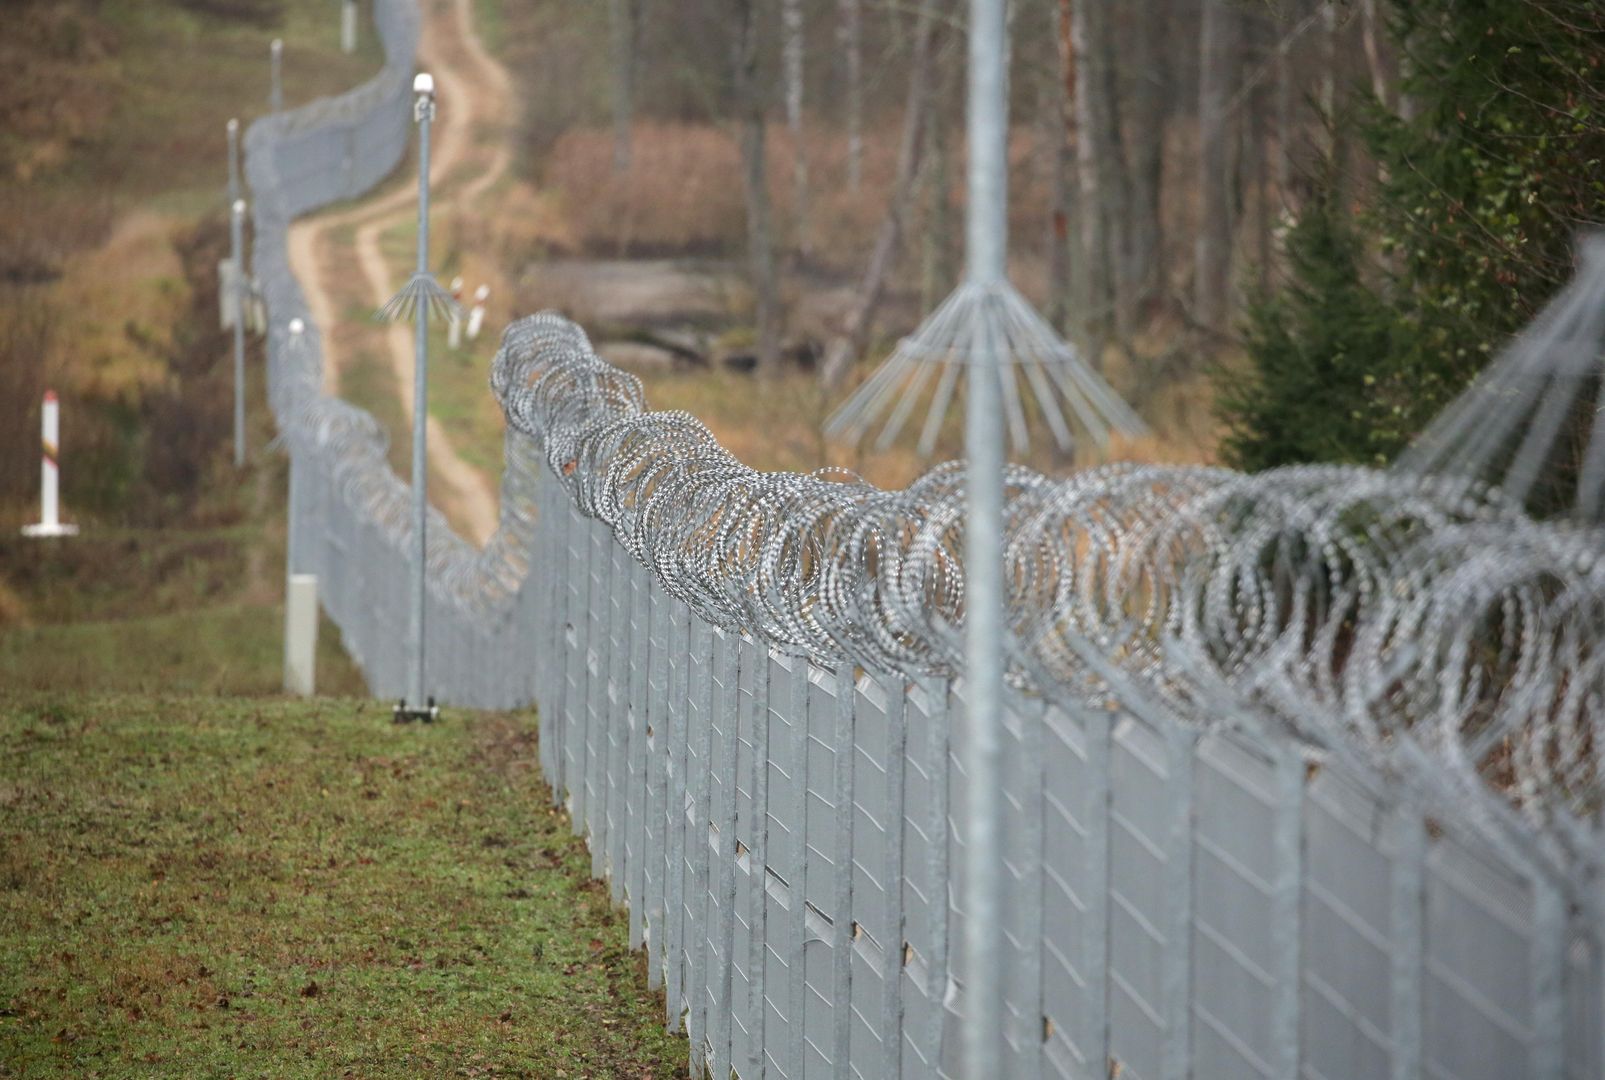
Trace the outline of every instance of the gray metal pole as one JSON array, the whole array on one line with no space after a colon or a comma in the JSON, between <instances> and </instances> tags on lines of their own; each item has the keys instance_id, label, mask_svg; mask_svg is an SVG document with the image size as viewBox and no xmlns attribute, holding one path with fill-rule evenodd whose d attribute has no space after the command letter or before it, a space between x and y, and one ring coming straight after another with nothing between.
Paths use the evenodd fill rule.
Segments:
<instances>
[{"instance_id":1,"label":"gray metal pole","mask_svg":"<svg viewBox=\"0 0 1605 1080\"><path fill-rule=\"evenodd\" d=\"M239 123L237 119L230 119L227 123L228 153L228 200L230 207L242 197L240 182L239 153Z\"/></svg>"},{"instance_id":2,"label":"gray metal pole","mask_svg":"<svg viewBox=\"0 0 1605 1080\"><path fill-rule=\"evenodd\" d=\"M283 107L282 70L282 60L283 44L282 39L274 39L270 44L271 78L269 102L270 110L275 113L282 111Z\"/></svg>"},{"instance_id":3,"label":"gray metal pole","mask_svg":"<svg viewBox=\"0 0 1605 1080\"><path fill-rule=\"evenodd\" d=\"M968 797L964 861L966 1016L964 1031L964 1077L977 1080L1001 1075L1004 1066L1003 933L1002 736L1003 652L1002 502L1004 455L998 367L1002 345L988 320L979 320L971 344L966 386L965 671L968 737L964 747ZM1004 0L972 0L969 40L967 275L972 284L991 285L1006 281L1006 176L1007 90Z\"/></svg>"},{"instance_id":4,"label":"gray metal pole","mask_svg":"<svg viewBox=\"0 0 1605 1080\"><path fill-rule=\"evenodd\" d=\"M429 302L420 296L416 313L412 471L414 542L409 684L409 709L424 711L425 647L426 514L427 506L427 329ZM428 274L430 127L436 109L432 76L421 72L415 79L414 89L418 96L414 115L419 126L419 173L417 274Z\"/></svg>"},{"instance_id":5,"label":"gray metal pole","mask_svg":"<svg viewBox=\"0 0 1605 1080\"><path fill-rule=\"evenodd\" d=\"M245 339L245 311L247 300L246 278L243 262L243 229L246 205L243 199L236 199L231 205L231 258L233 265L233 285L235 296L234 329L234 435L236 468L243 467L245 462L245 371L244 361Z\"/></svg>"},{"instance_id":6,"label":"gray metal pole","mask_svg":"<svg viewBox=\"0 0 1605 1080\"><path fill-rule=\"evenodd\" d=\"M969 37L968 140L968 184L966 232L967 278L975 284L999 284L1007 279L1007 192L1006 157L1008 80L1005 59L1005 25L1004 0L971 0L971 25Z\"/></svg>"}]
</instances>

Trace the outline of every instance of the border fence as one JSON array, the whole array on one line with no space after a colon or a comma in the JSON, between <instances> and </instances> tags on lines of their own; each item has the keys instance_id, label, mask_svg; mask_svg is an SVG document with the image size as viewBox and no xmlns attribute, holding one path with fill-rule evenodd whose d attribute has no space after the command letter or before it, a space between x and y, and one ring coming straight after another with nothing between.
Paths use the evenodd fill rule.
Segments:
<instances>
[{"instance_id":1,"label":"border fence","mask_svg":"<svg viewBox=\"0 0 1605 1080\"><path fill-rule=\"evenodd\" d=\"M1007 745L1007 1055L998 1075L1077 1078L1593 1080L1605 1073L1599 754L1605 749L1605 542L1597 528L1535 521L1497 491L1454 477L1309 467L1250 477L1215 469L1106 466L1058 481L1019 469L1010 475L1007 540L1011 682ZM541 766L619 902L699 1075L804 1078L955 1075L966 1008L960 866L967 781L954 751L966 736L958 625L963 615L962 470L941 466L903 491L881 491L846 475L758 474L735 461L692 416L648 412L637 380L601 362L573 324L541 314L509 328L491 376L509 423L499 531L482 551L459 539L437 515L429 529L428 691L461 706L541 706ZM293 217L363 192L390 172L406 152L418 14L414 0L376 0L375 19L389 59L379 76L351 93L256 121L246 135L258 276L268 310L269 394L291 462L291 569L320 577L323 601L376 694L395 697L403 687L410 504L373 417L322 392L320 336L287 259Z\"/></svg>"}]
</instances>

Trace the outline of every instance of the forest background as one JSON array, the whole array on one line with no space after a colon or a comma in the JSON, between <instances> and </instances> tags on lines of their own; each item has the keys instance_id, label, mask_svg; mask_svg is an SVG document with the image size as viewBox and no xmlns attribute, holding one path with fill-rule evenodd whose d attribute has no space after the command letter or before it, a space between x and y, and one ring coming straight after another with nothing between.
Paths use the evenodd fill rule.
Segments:
<instances>
[{"instance_id":1,"label":"forest background","mask_svg":"<svg viewBox=\"0 0 1605 1080\"><path fill-rule=\"evenodd\" d=\"M1577 237L1605 217L1605 9L1590 0L1019 0L1011 6L1011 270L1018 283L1157 430L1153 444L1116 452L1259 468L1309 459L1385 463L1570 274ZM741 406L764 396L762 375L809 387L796 423L810 430L962 274L964 6L956 0L480 0L479 26L518 82L517 170L542 203L498 221L501 260L517 288L498 299L503 317L557 305L649 372L671 367L684 387L668 403L703 409L735 449L776 440L773 412ZM0 156L0 358L11 390L0 404L0 505L20 521L33 499L35 410L44 385L56 386L73 421L67 500L83 514L142 525L193 514L226 431L225 342L207 326L208 272L222 252L222 98L211 116L167 115L140 82L159 37L226 33L185 75L193 83L241 82L241 102L263 96L243 52L266 33L328 34L317 5L298 0L27 1L4 44ZM647 298L636 309L607 307L556 271L579 264L631 267ZM288 67L294 101L354 83L375 62L371 35L356 57ZM703 296L665 304L661 268L698 271ZM813 467L830 458L821 441L802 438L766 467Z\"/></svg>"}]
</instances>

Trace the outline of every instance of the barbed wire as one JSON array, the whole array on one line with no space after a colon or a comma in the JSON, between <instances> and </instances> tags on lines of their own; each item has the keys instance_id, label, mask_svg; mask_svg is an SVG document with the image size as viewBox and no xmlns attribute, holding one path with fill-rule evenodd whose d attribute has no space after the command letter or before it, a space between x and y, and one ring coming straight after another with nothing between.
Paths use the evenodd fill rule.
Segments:
<instances>
[{"instance_id":1,"label":"barbed wire","mask_svg":"<svg viewBox=\"0 0 1605 1080\"><path fill-rule=\"evenodd\" d=\"M1218 468L1114 464L1055 479L1018 466L1008 470L1006 549L1011 682L1020 694L1125 708L1157 708L1198 729L1277 727L1300 735L1314 763L1325 753L1357 756L1433 806L1449 805L1518 855L1602 867L1600 747L1605 746L1605 536L1596 513L1545 522L1469 470L1393 471L1311 465L1248 476ZM940 464L902 490L884 491L841 469L805 474L758 472L737 461L693 415L649 411L639 380L599 360L580 328L548 312L510 325L492 367L491 386L509 421L499 529L483 550L462 541L437 514L429 527L430 683L445 695L492 705L528 700L527 644L506 641L532 564L537 485L555 481L700 618L798 655L916 678L959 672L964 604L962 467ZM298 213L364 191L400 161L407 143L411 66L419 29L414 4L375 6L389 61L380 75L353 93L257 121L246 136L247 172L255 199L255 268L268 307L269 396L295 467L318 479L316 501L290 508L308 566L332 582L326 601L376 688L398 679L399 608L368 580L404 560L411 531L408 490L388 466L386 433L370 414L322 392L322 339L288 263L288 225ZM1447 435L1488 430L1459 410ZM1524 394L1541 426L1553 393ZM1505 424L1497 429L1519 462L1524 441ZM1583 480L1598 480L1598 455L1587 454ZM1510 393L1484 391L1491 408L1509 406ZM1600 505L1583 482L1578 505ZM363 567L359 587L340 580Z\"/></svg>"},{"instance_id":2,"label":"barbed wire","mask_svg":"<svg viewBox=\"0 0 1605 1080\"><path fill-rule=\"evenodd\" d=\"M1012 683L1029 694L1113 696L1106 673L1087 661L1088 647L1175 715L1203 727L1273 723L1296 732L1312 746L1354 750L1427 793L1474 794L1488 829L1510 833L1503 806L1592 863L1599 862L1600 747L1605 745L1605 530L1533 519L1498 490L1466 477L1305 465L1250 476L1219 468L1116 464L1053 479L1019 466L1009 470L1005 534ZM549 470L583 512L601 519L667 590L712 623L824 661L912 675L958 673L961 668L963 469L954 462L934 468L905 489L887 492L839 470L810 474L756 472L733 458L694 416L646 411L640 381L597 358L582 330L553 313L514 322L496 358L492 383L511 427L542 445Z\"/></svg>"}]
</instances>

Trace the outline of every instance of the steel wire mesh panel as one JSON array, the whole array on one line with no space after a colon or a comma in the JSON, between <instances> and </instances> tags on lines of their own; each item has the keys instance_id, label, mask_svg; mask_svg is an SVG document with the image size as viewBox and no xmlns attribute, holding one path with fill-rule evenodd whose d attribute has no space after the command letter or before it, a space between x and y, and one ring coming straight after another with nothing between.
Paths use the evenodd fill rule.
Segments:
<instances>
[{"instance_id":1,"label":"steel wire mesh panel","mask_svg":"<svg viewBox=\"0 0 1605 1080\"><path fill-rule=\"evenodd\" d=\"M1540 521L1474 479L1307 467L1249 478L1219 470L1113 466L1062 480L1011 472L1008 540L1011 689L1006 746L1006 1075L1087 1079L1272 1077L1596 1078L1604 1072L1599 828L1605 574L1597 530ZM454 704L541 707L540 764L619 902L698 1072L792 1078L952 1075L966 1009L957 880L967 782L954 753L966 735L957 630L963 610L961 471L942 466L903 491L883 492L848 477L752 473L690 416L648 413L637 382L598 360L577 327L540 315L510 327L491 374L509 423L499 531L481 551L430 518L427 687ZM389 59L379 76L348 94L257 121L245 138L256 225L255 271L268 307L268 391L297 480L289 523L298 570L319 575L323 603L376 694L401 691L410 523L406 488L389 470L384 433L369 415L322 393L321 334L289 269L286 238L293 217L371 189L405 155L418 13L411 0L378 0L374 13Z\"/></svg>"}]
</instances>

